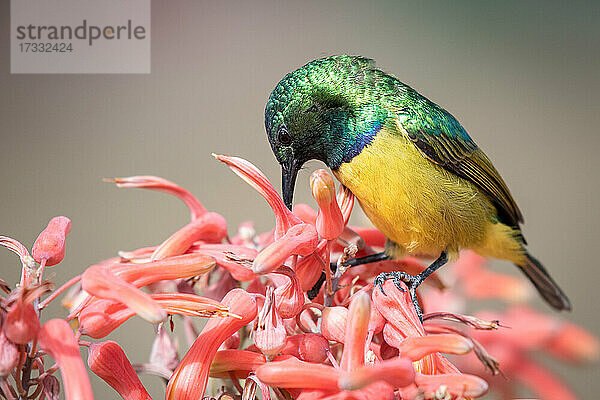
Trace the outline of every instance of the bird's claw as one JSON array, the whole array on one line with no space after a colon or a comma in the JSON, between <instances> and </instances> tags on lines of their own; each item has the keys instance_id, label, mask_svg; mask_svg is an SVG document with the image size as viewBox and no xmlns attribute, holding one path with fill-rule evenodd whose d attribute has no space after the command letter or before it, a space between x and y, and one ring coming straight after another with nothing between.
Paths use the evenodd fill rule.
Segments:
<instances>
[{"instance_id":1,"label":"bird's claw","mask_svg":"<svg viewBox=\"0 0 600 400\"><path fill-rule=\"evenodd\" d=\"M395 286L402 292L406 292L406 291L399 282L405 283L408 289L413 304L422 323L422 313L416 295L416 288L420 285L421 281L420 276L413 276L403 271L395 271L393 272L387 272L381 273L376 277L374 282L375 286L379 288L384 295L387 295L383 289L383 285L387 279L392 279Z\"/></svg>"},{"instance_id":2,"label":"bird's claw","mask_svg":"<svg viewBox=\"0 0 600 400\"><path fill-rule=\"evenodd\" d=\"M405 290L399 282L404 282L408 286L409 290L411 290L415 280L413 276L410 275L403 271L396 271L392 272L384 272L379 274L376 278L374 282L375 286L379 287L383 294L386 292L383 289L383 285L387 279L392 279L394 284L400 291L405 292Z\"/></svg>"}]
</instances>

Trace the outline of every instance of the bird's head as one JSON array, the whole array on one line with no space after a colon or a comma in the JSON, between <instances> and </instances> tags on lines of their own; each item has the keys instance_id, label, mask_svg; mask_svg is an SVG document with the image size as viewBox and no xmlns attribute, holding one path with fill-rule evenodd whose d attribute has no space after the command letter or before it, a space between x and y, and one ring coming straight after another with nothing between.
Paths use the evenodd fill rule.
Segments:
<instances>
[{"instance_id":1,"label":"bird's head","mask_svg":"<svg viewBox=\"0 0 600 400\"><path fill-rule=\"evenodd\" d=\"M280 81L270 95L265 109L265 125L268 138L274 154L282 168L282 195L287 207L291 208L296 177L303 164L312 159L320 160L333 170L337 169L346 159L348 154L363 128L369 124L376 112L370 97L369 83L376 72L372 61L361 57L343 56L334 56L315 60L287 75Z\"/></svg>"}]
</instances>

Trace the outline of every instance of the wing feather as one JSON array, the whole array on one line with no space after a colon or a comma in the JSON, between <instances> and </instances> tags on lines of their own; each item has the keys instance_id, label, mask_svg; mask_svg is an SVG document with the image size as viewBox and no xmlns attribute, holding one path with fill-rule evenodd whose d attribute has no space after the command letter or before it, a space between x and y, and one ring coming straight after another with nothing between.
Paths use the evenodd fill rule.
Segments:
<instances>
[{"instance_id":1,"label":"wing feather","mask_svg":"<svg viewBox=\"0 0 600 400\"><path fill-rule=\"evenodd\" d=\"M402 132L419 150L425 157L454 174L473 183L488 196L497 209L499 219L504 223L516 227L523 221L523 217L506 184L487 156L478 147L454 117L443 109L421 96L417 101L416 107L403 107L398 119L398 123Z\"/></svg>"}]
</instances>

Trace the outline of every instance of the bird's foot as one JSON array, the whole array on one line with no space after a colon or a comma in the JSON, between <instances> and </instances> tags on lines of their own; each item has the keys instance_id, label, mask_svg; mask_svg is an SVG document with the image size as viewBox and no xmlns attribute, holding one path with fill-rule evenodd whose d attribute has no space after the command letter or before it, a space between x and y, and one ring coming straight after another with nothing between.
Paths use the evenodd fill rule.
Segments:
<instances>
[{"instance_id":1,"label":"bird's foot","mask_svg":"<svg viewBox=\"0 0 600 400\"><path fill-rule=\"evenodd\" d=\"M374 282L375 286L379 288L384 295L386 295L383 285L387 279L392 279L394 284L400 291L404 292L406 291L401 284L401 282L405 283L407 287L413 304L420 320L423 322L422 312L417 298L416 291L417 287L424 281L420 275L413 276L403 271L395 271L393 272L385 272L380 274L376 277Z\"/></svg>"}]
</instances>

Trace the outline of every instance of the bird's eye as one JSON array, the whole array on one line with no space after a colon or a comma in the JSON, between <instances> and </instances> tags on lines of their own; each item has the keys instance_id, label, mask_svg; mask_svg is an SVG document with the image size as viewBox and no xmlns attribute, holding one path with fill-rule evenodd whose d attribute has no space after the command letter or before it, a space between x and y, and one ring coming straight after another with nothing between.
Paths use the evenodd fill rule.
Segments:
<instances>
[{"instance_id":1,"label":"bird's eye","mask_svg":"<svg viewBox=\"0 0 600 400\"><path fill-rule=\"evenodd\" d=\"M292 138L287 129L285 126L281 125L279 129L278 130L278 140L280 144L284 145L288 145L292 143Z\"/></svg>"}]
</instances>

